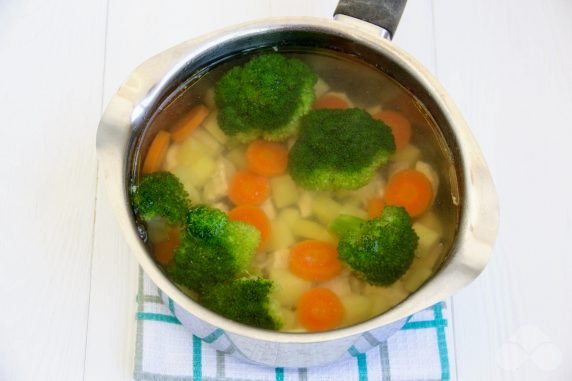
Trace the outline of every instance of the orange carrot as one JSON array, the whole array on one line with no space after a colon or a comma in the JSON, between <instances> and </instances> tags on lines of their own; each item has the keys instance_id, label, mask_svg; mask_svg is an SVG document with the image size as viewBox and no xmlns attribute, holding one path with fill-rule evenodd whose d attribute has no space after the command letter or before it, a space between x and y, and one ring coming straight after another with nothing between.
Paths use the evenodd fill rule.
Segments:
<instances>
[{"instance_id":1,"label":"orange carrot","mask_svg":"<svg viewBox=\"0 0 572 381\"><path fill-rule=\"evenodd\" d=\"M157 133L150 145L143 163L142 172L144 174L146 174L157 171L160 169L163 161L167 152L170 142L171 134L162 130Z\"/></svg>"},{"instance_id":2,"label":"orange carrot","mask_svg":"<svg viewBox=\"0 0 572 381\"><path fill-rule=\"evenodd\" d=\"M337 251L336 246L330 243L314 240L306 240L297 244L290 248L290 254L289 267L292 272L303 279L310 280L327 280L332 278L339 274L342 268L340 261L337 258Z\"/></svg>"},{"instance_id":3,"label":"orange carrot","mask_svg":"<svg viewBox=\"0 0 572 381\"><path fill-rule=\"evenodd\" d=\"M384 122L391 130L395 140L396 150L399 150L405 147L409 142L411 138L412 131L411 130L411 123L401 113L394 111L382 111L374 114L373 117Z\"/></svg>"},{"instance_id":4,"label":"orange carrot","mask_svg":"<svg viewBox=\"0 0 572 381\"><path fill-rule=\"evenodd\" d=\"M385 192L385 201L387 205L395 205L404 207L411 217L415 217L420 215L429 207L433 197L432 185L428 178L422 173L413 169L407 169L394 174L389 180Z\"/></svg>"},{"instance_id":5,"label":"orange carrot","mask_svg":"<svg viewBox=\"0 0 572 381\"><path fill-rule=\"evenodd\" d=\"M174 250L180 243L179 237L179 233L176 229L170 232L170 233L167 239L156 244L154 244L154 254L155 258L160 264L165 265L169 264L172 259L174 255Z\"/></svg>"},{"instance_id":6,"label":"orange carrot","mask_svg":"<svg viewBox=\"0 0 572 381\"><path fill-rule=\"evenodd\" d=\"M376 197L371 199L370 199L368 203L368 215L370 219L376 218L376 217L380 216L384 208L385 204L382 198Z\"/></svg>"},{"instance_id":7,"label":"orange carrot","mask_svg":"<svg viewBox=\"0 0 572 381\"><path fill-rule=\"evenodd\" d=\"M325 288L313 288L304 293L300 298L297 311L297 317L302 326L309 331L322 331L336 328L342 321L344 313L344 308L338 296L330 290Z\"/></svg>"},{"instance_id":8,"label":"orange carrot","mask_svg":"<svg viewBox=\"0 0 572 381\"><path fill-rule=\"evenodd\" d=\"M341 97L333 94L325 94L318 98L315 102L313 106L314 109L346 109L350 107L347 101Z\"/></svg>"},{"instance_id":9,"label":"orange carrot","mask_svg":"<svg viewBox=\"0 0 572 381\"><path fill-rule=\"evenodd\" d=\"M270 221L262 209L258 207L250 205L244 205L233 208L228 214L230 220L235 221L241 221L251 225L260 231L261 237L260 243L258 249L259 251L264 248L271 234L271 226Z\"/></svg>"},{"instance_id":10,"label":"orange carrot","mask_svg":"<svg viewBox=\"0 0 572 381\"><path fill-rule=\"evenodd\" d=\"M270 184L268 178L257 175L247 170L243 170L237 172L231 180L229 187L229 199L236 205L243 205L248 204L257 205L261 203L269 196L270 190Z\"/></svg>"},{"instance_id":11,"label":"orange carrot","mask_svg":"<svg viewBox=\"0 0 572 381\"><path fill-rule=\"evenodd\" d=\"M286 171L288 160L288 149L283 145L278 143L263 141L265 140L256 140L249 144L246 153L248 167L251 171L259 175L266 176L276 176L282 174Z\"/></svg>"},{"instance_id":12,"label":"orange carrot","mask_svg":"<svg viewBox=\"0 0 572 381\"><path fill-rule=\"evenodd\" d=\"M209 111L207 107L201 104L199 104L191 109L187 114L183 116L171 130L172 137L175 142L179 143L185 140L205 119L208 115Z\"/></svg>"},{"instance_id":13,"label":"orange carrot","mask_svg":"<svg viewBox=\"0 0 572 381\"><path fill-rule=\"evenodd\" d=\"M428 125L426 120L426 116L424 116L424 112L421 111L421 107L415 99L411 96L404 92L402 93L387 105L396 110L399 110L402 114L407 116L408 120L415 126L424 127Z\"/></svg>"}]
</instances>

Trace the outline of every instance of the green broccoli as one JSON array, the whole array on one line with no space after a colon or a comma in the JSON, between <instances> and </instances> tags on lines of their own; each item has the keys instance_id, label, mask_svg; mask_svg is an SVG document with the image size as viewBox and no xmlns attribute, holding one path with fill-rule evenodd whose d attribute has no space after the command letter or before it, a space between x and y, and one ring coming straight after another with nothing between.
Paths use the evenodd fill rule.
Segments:
<instances>
[{"instance_id":1,"label":"green broccoli","mask_svg":"<svg viewBox=\"0 0 572 381\"><path fill-rule=\"evenodd\" d=\"M272 53L255 57L244 65L234 67L222 76L215 86L215 99L219 108L218 119L221 129L228 135L233 137L242 142L248 142L260 137L267 140L278 141L283 140L296 133L300 117L310 110L315 98L314 91L314 85L317 80L317 75L305 63L298 59L288 58L276 53Z\"/></svg>"},{"instance_id":2,"label":"green broccoli","mask_svg":"<svg viewBox=\"0 0 572 381\"><path fill-rule=\"evenodd\" d=\"M219 239L223 236L225 227L229 221L227 215L223 211L209 207L205 205L199 205L192 208L187 215L186 224L187 231L193 236L197 238L209 241Z\"/></svg>"},{"instance_id":3,"label":"green broccoli","mask_svg":"<svg viewBox=\"0 0 572 381\"><path fill-rule=\"evenodd\" d=\"M181 235L180 244L174 251L174 258L167 268L167 273L172 280L195 291L199 292L217 283L227 281L246 271L251 262L260 241L260 234L257 229L245 223L236 221L230 221L225 213L219 210L200 205L191 209L187 215L186 228Z\"/></svg>"},{"instance_id":4,"label":"green broccoli","mask_svg":"<svg viewBox=\"0 0 572 381\"><path fill-rule=\"evenodd\" d=\"M387 161L390 156L395 150L394 138L389 127L372 117L364 110L355 108L346 110L327 109L313 110L302 118L298 139L290 150L288 166L290 174L298 185L309 190L327 190L356 189L365 185L370 181L378 167Z\"/></svg>"},{"instance_id":5,"label":"green broccoli","mask_svg":"<svg viewBox=\"0 0 572 381\"><path fill-rule=\"evenodd\" d=\"M141 180L138 185L133 188L131 194L131 202L135 212L144 220L148 221L155 217L159 217L164 218L170 225L183 224L190 206L190 201L186 192L182 184L175 175L169 172L156 172L144 176Z\"/></svg>"},{"instance_id":6,"label":"green broccoli","mask_svg":"<svg viewBox=\"0 0 572 381\"><path fill-rule=\"evenodd\" d=\"M340 237L338 245L338 258L345 263L360 277L372 285L388 286L401 277L411 265L418 241L418 237L412 227L411 219L403 207L386 206L380 216L372 220L367 221L356 217L343 215L336 218L330 226L330 230Z\"/></svg>"},{"instance_id":7,"label":"green broccoli","mask_svg":"<svg viewBox=\"0 0 572 381\"><path fill-rule=\"evenodd\" d=\"M273 282L263 278L241 278L230 282L218 284L208 290L201 296L200 301L203 306L230 319L244 324L266 329L277 330L281 328L283 324L278 309L273 303L270 296L273 288Z\"/></svg>"}]
</instances>

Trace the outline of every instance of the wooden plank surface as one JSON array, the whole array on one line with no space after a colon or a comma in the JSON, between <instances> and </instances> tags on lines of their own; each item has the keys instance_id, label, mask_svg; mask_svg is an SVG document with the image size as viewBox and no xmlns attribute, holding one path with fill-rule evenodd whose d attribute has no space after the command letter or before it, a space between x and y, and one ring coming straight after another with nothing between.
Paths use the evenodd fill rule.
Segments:
<instances>
[{"instance_id":1,"label":"wooden plank surface","mask_svg":"<svg viewBox=\"0 0 572 381\"><path fill-rule=\"evenodd\" d=\"M2 172L0 191L0 253L0 298L2 302L0 324L0 380L77 380L83 377L89 292L96 178L95 133L101 110L101 99L105 21L105 3L94 0L75 2L66 0L42 1L0 1L0 132Z\"/></svg>"}]
</instances>

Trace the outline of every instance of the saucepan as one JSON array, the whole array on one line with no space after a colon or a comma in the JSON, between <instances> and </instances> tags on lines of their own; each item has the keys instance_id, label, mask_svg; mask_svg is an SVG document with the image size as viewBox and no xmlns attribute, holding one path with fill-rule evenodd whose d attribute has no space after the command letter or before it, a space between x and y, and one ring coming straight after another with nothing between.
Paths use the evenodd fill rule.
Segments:
<instances>
[{"instance_id":1,"label":"saucepan","mask_svg":"<svg viewBox=\"0 0 572 381\"><path fill-rule=\"evenodd\" d=\"M498 222L498 204L492 178L478 146L457 108L435 78L412 57L390 41L394 33L406 2L402 0L340 0L333 19L297 17L264 19L227 28L177 45L151 58L135 69L113 97L102 116L97 135L97 151L109 197L130 248L144 271L172 302L173 311L182 324L217 349L255 363L285 367L307 367L333 362L358 351L363 352L379 341L384 340L403 326L408 316L448 297L476 278L486 266L496 237ZM163 101L183 83L212 64L239 53L269 47L314 47L349 54L381 70L404 87L422 103L438 127L452 155L459 187L460 217L456 238L446 260L432 278L405 300L380 316L346 328L316 333L286 333L263 330L236 323L207 310L188 297L167 279L150 255L141 237L142 229L134 217L129 200L129 188L132 177L137 143L153 135L145 132L151 118Z\"/></svg>"}]
</instances>

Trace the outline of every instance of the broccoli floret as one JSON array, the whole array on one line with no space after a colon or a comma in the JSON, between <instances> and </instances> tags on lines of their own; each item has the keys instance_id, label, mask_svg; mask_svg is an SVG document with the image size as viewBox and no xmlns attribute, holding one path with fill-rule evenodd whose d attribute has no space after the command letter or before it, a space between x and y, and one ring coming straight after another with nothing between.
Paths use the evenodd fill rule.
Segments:
<instances>
[{"instance_id":1,"label":"broccoli floret","mask_svg":"<svg viewBox=\"0 0 572 381\"><path fill-rule=\"evenodd\" d=\"M277 330L281 328L283 324L276 306L272 303L270 294L273 288L273 282L269 280L261 278L241 278L230 282L218 284L205 292L200 299L201 304L213 311L232 320L248 325L271 330Z\"/></svg>"},{"instance_id":2,"label":"broccoli floret","mask_svg":"<svg viewBox=\"0 0 572 381\"><path fill-rule=\"evenodd\" d=\"M215 87L215 99L219 108L218 117L219 125L224 132L242 142L248 142L260 137L267 140L278 141L283 140L296 133L300 117L310 110L315 98L313 87L317 80L316 74L301 59L287 58L279 54L273 53L259 56L254 58L242 66L236 66L223 75Z\"/></svg>"},{"instance_id":3,"label":"broccoli floret","mask_svg":"<svg viewBox=\"0 0 572 381\"><path fill-rule=\"evenodd\" d=\"M364 110L355 108L346 110L325 109L315 110L310 112L302 118L298 139L290 150L288 166L290 174L298 185L309 190L327 190L356 189L365 185L370 181L378 167L387 161L389 157L395 150L394 138L389 127L382 122L373 118Z\"/></svg>"},{"instance_id":4,"label":"broccoli floret","mask_svg":"<svg viewBox=\"0 0 572 381\"><path fill-rule=\"evenodd\" d=\"M144 176L139 183L133 190L131 196L131 202L135 212L144 220L148 221L155 217L159 217L164 218L170 225L183 224L191 203L183 186L176 176L169 172L156 172Z\"/></svg>"},{"instance_id":5,"label":"broccoli floret","mask_svg":"<svg viewBox=\"0 0 572 381\"><path fill-rule=\"evenodd\" d=\"M224 229L228 222L228 217L223 211L209 207L205 205L199 205L192 208L187 215L187 231L193 236L201 239L208 240L220 239L223 235Z\"/></svg>"},{"instance_id":6,"label":"broccoli floret","mask_svg":"<svg viewBox=\"0 0 572 381\"><path fill-rule=\"evenodd\" d=\"M340 237L338 245L338 258L345 263L360 277L372 285L388 286L401 277L411 265L418 241L418 237L412 227L411 219L403 207L386 206L380 216L374 219L366 221L356 217L342 215L335 219L330 226L330 230Z\"/></svg>"},{"instance_id":7,"label":"broccoli floret","mask_svg":"<svg viewBox=\"0 0 572 381\"><path fill-rule=\"evenodd\" d=\"M225 213L219 210L200 205L191 209L188 214L186 228L180 238L181 243L174 251L174 258L167 268L167 273L173 281L198 292L220 282L224 282L234 278L246 270L251 262L260 241L260 234L257 229L245 223L236 221L230 221Z\"/></svg>"}]
</instances>

